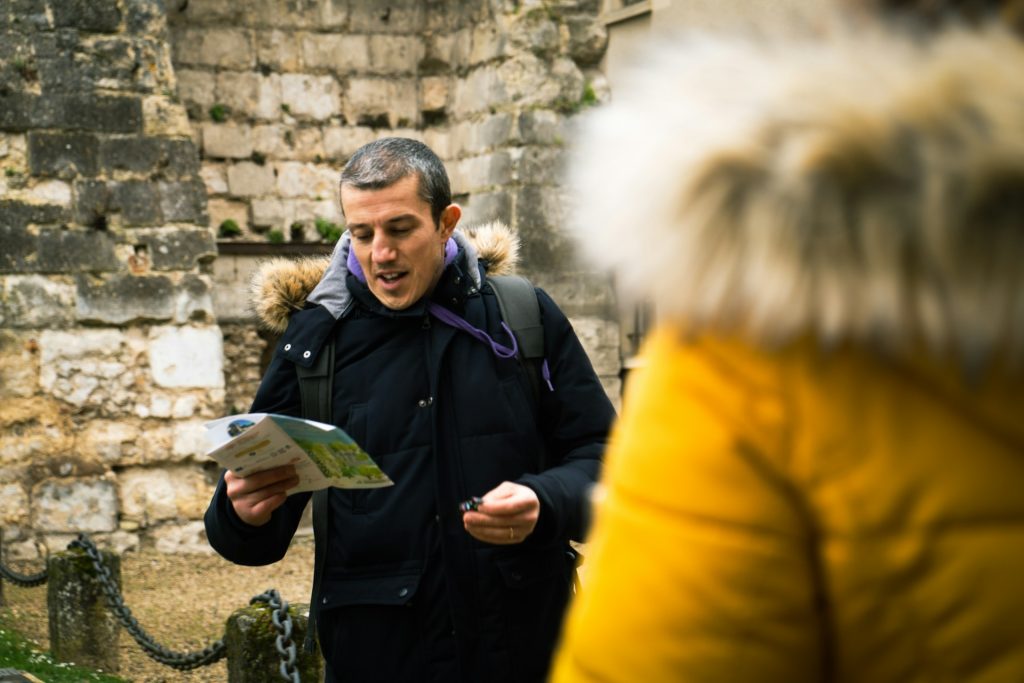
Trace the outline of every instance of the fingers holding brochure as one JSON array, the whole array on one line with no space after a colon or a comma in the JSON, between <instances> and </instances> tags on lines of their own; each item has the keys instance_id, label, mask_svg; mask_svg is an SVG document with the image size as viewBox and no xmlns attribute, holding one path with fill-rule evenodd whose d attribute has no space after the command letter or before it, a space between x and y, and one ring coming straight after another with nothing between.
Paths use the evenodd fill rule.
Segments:
<instances>
[{"instance_id":1,"label":"fingers holding brochure","mask_svg":"<svg viewBox=\"0 0 1024 683\"><path fill-rule=\"evenodd\" d=\"M274 510L281 506L287 498L287 491L298 485L299 478L293 465L285 465L252 473L245 477L238 476L230 470L225 471L224 477L227 494L238 517L247 524L260 527L268 522Z\"/></svg>"}]
</instances>

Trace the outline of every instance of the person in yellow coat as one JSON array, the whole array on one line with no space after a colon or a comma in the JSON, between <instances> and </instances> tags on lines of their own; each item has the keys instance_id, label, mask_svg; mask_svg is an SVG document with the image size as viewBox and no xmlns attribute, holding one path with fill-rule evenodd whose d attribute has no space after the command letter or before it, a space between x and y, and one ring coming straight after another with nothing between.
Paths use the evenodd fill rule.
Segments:
<instances>
[{"instance_id":1,"label":"person in yellow coat","mask_svg":"<svg viewBox=\"0 0 1024 683\"><path fill-rule=\"evenodd\" d=\"M579 194L578 220L590 253L615 268L622 285L653 300L661 323L644 345L642 366L628 379L623 411L608 452L582 586L567 619L551 679L557 683L698 681L803 683L820 681L1002 683L1024 680L1024 43L1004 19L1020 2L883 2L878 5L929 6L941 12L857 25L855 30L780 42L691 38L656 56L584 124L572 175ZM991 18L950 22L964 4Z\"/></svg>"}]
</instances>

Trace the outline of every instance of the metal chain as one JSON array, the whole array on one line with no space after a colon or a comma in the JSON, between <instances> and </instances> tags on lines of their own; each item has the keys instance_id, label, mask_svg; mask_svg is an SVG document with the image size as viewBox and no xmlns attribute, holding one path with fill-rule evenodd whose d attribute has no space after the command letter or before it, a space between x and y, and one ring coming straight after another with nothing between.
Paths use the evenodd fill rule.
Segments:
<instances>
[{"instance_id":1,"label":"metal chain","mask_svg":"<svg viewBox=\"0 0 1024 683\"><path fill-rule=\"evenodd\" d=\"M197 652L183 654L174 652L159 645L152 638L140 625L125 605L119 589L114 581L108 568L103 564L101 555L93 542L84 534L79 534L77 539L69 543L69 548L78 548L84 550L91 560L101 586L106 596L108 605L122 625L149 656L158 662L178 670L184 671L212 664L225 657L226 649L223 639L218 640L202 650Z\"/></svg>"},{"instance_id":2,"label":"metal chain","mask_svg":"<svg viewBox=\"0 0 1024 683\"><path fill-rule=\"evenodd\" d=\"M0 561L0 578L22 587L33 587L41 585L47 581L48 577L48 572L45 568L41 571L35 574L23 575L5 566Z\"/></svg>"},{"instance_id":3,"label":"metal chain","mask_svg":"<svg viewBox=\"0 0 1024 683\"><path fill-rule=\"evenodd\" d=\"M273 611L271 616L273 624L278 633L275 643L276 648L281 657L279 672L283 679L292 683L301 683L300 673L295 665L297 652L296 645L291 638L293 626L288 609L288 603L280 598L279 592L274 589L269 589L262 594L255 596L250 600L250 605L260 601L269 604Z\"/></svg>"}]
</instances>

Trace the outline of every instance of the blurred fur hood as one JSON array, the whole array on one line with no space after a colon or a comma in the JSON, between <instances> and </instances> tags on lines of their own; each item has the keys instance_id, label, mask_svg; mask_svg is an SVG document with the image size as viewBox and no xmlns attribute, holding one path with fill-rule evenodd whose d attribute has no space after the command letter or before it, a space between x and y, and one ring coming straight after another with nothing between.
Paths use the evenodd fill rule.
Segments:
<instances>
[{"instance_id":1,"label":"blurred fur hood","mask_svg":"<svg viewBox=\"0 0 1024 683\"><path fill-rule=\"evenodd\" d=\"M575 227L593 259L614 269L627 292L653 300L661 317L673 319L690 331L740 333L758 344L777 345L810 335L826 345L851 342L906 352L924 347L943 357L954 354L969 367L998 357L1019 364L1024 356L1024 75L1024 43L1001 28L951 30L924 40L884 31L783 41L712 38L684 39L654 51L614 94L614 102L585 116L578 134L571 174L577 209Z\"/></svg>"},{"instance_id":2,"label":"blurred fur hood","mask_svg":"<svg viewBox=\"0 0 1024 683\"><path fill-rule=\"evenodd\" d=\"M253 309L261 326L278 334L286 329L291 312L303 309L308 300L322 304L338 318L346 309L349 299L345 283L347 272L346 263L350 241L349 233L345 232L330 256L298 259L276 258L263 262L255 273L250 283ZM483 262L489 274L498 275L514 272L518 264L519 238L503 223L493 222L465 230L457 229L452 235L466 255L471 276L478 277L477 262Z\"/></svg>"}]
</instances>

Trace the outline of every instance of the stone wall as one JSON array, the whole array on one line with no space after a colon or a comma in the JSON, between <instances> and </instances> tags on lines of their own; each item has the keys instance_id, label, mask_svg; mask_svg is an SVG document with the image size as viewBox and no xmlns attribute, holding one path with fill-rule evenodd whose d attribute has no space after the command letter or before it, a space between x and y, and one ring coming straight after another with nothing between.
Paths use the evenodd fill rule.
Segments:
<instances>
[{"instance_id":1,"label":"stone wall","mask_svg":"<svg viewBox=\"0 0 1024 683\"><path fill-rule=\"evenodd\" d=\"M605 95L604 76L596 69L606 46L606 32L597 19L598 0L471 1L255 0L227 3L216 0L190 0L183 9L169 8L177 77L201 155L213 228L231 219L242 230L238 239L320 240L315 224L342 223L337 201L337 179L341 166L360 145L382 136L396 135L419 138L438 152L449 170L456 199L464 208L464 226L499 219L510 223L523 238L524 270L561 303L584 339L610 395L619 397L619 340L609 282L575 263L569 239L563 231L566 206L559 182L571 115ZM232 295L229 307L217 308L222 324L234 324L245 303ZM244 277L222 285L244 292ZM233 263L230 271L247 275L252 267ZM231 358L233 368L244 361Z\"/></svg>"},{"instance_id":2,"label":"stone wall","mask_svg":"<svg viewBox=\"0 0 1024 683\"><path fill-rule=\"evenodd\" d=\"M604 96L603 76L595 69L607 41L593 0L397 0L387 3L363 0L0 0L0 396L0 516L7 554L28 559L64 545L74 532L87 531L118 549L147 544L168 551L207 551L200 519L218 472L203 457L202 422L249 406L269 341L256 331L244 299L254 258L217 255L216 233L228 218L241 228L240 241L318 242L317 224L341 223L336 195L337 172L357 146L383 135L421 138L444 158L468 225L501 218L523 236L524 271L551 293L571 317L611 395L618 397L619 348L610 283L576 262L562 227L567 207L558 181L573 114Z\"/></svg>"},{"instance_id":3,"label":"stone wall","mask_svg":"<svg viewBox=\"0 0 1024 683\"><path fill-rule=\"evenodd\" d=\"M205 187L184 106L178 105L164 10L158 0L22 0L0 2L0 275L0 513L6 552L15 557L37 558L46 545L59 548L80 530L122 549L144 541L169 550L202 544L198 519L211 490L209 477L200 462L202 421L223 413L222 336L214 318L208 271L217 249L207 224Z\"/></svg>"}]
</instances>

